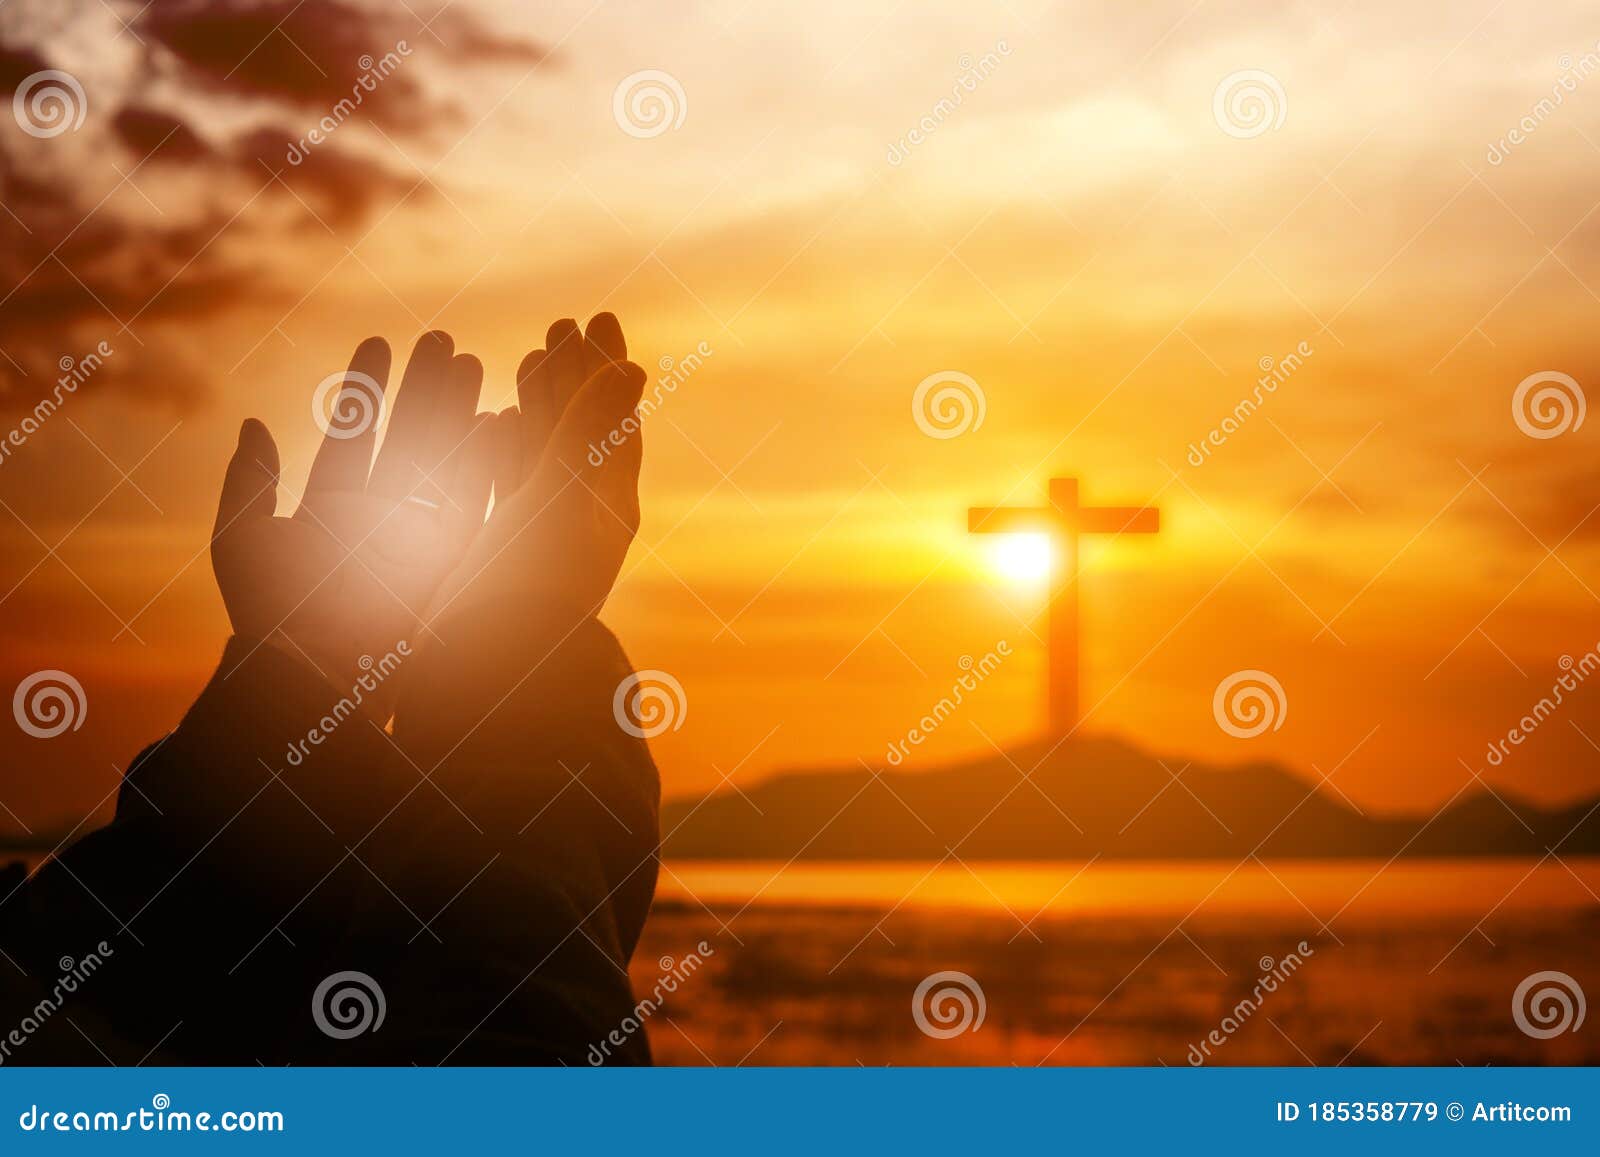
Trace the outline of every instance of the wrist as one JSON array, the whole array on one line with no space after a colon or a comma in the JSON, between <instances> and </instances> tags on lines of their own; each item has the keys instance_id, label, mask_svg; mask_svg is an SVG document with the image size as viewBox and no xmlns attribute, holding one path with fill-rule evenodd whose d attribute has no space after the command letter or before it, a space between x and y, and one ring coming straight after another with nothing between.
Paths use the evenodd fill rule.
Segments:
<instances>
[{"instance_id":1,"label":"wrist","mask_svg":"<svg viewBox=\"0 0 1600 1157\"><path fill-rule=\"evenodd\" d=\"M405 663L414 653L408 640L400 640L383 651L373 648L362 650L355 644L332 645L325 639L317 639L300 632L277 630L265 641L276 650L319 676L329 692L330 700L337 696L336 709L356 712L380 724L386 723L392 715L397 691L396 680Z\"/></svg>"}]
</instances>

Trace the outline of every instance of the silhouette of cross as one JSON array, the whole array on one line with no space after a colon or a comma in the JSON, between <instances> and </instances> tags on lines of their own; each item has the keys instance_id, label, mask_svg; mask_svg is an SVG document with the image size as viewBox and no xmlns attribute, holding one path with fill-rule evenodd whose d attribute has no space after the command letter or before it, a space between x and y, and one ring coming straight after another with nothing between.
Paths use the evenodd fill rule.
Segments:
<instances>
[{"instance_id":1,"label":"silhouette of cross","mask_svg":"<svg viewBox=\"0 0 1600 1157\"><path fill-rule=\"evenodd\" d=\"M1152 507L1079 507L1076 478L1056 478L1049 480L1049 507L976 507L969 509L969 533L1038 533L1048 535L1060 551L1052 569L1048 635L1048 716L1051 733L1065 735L1079 723L1078 535L1090 533L1156 533L1159 528L1159 510Z\"/></svg>"}]
</instances>

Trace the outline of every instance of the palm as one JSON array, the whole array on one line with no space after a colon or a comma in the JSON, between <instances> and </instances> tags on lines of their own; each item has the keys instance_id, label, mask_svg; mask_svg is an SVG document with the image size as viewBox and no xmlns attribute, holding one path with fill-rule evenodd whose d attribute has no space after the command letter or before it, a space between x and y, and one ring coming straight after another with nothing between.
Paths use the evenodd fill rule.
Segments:
<instances>
[{"instance_id":1,"label":"palm","mask_svg":"<svg viewBox=\"0 0 1600 1157\"><path fill-rule=\"evenodd\" d=\"M378 402L371 400L367 427L355 432L331 429L319 452L300 507L292 517L276 517L277 450L263 425L247 421L225 483L213 540L213 565L236 634L288 645L338 683L413 636L421 611L481 523L490 488L490 467L473 413L482 372L475 359L452 356L448 337L430 334L421 339L408 367L381 456L372 464ZM388 375L388 348L375 338L359 347L347 376L347 391L358 381L381 391Z\"/></svg>"},{"instance_id":2,"label":"palm","mask_svg":"<svg viewBox=\"0 0 1600 1157\"><path fill-rule=\"evenodd\" d=\"M437 519L413 507L362 494L340 494L317 515L308 516L305 507L293 517L258 519L245 524L217 554L218 576L239 634L265 637L280 629L288 638L315 638L323 649L347 660L376 648L389 649L406 636L455 554Z\"/></svg>"},{"instance_id":3,"label":"palm","mask_svg":"<svg viewBox=\"0 0 1600 1157\"><path fill-rule=\"evenodd\" d=\"M432 618L479 603L504 606L508 598L532 604L534 623L558 622L563 629L598 611L615 581L639 522L638 478L642 447L636 426L594 467L589 450L634 415L646 375L627 360L624 338L612 314L592 318L586 337L572 321L557 322L549 331L546 348L529 353L518 372L520 408L497 416L496 504L491 518L440 589Z\"/></svg>"}]
</instances>

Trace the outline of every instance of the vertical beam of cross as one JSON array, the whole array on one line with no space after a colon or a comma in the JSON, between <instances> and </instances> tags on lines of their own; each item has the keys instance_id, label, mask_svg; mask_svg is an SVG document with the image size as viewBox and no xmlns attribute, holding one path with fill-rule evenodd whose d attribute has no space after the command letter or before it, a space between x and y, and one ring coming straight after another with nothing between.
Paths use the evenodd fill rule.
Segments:
<instances>
[{"instance_id":1,"label":"vertical beam of cross","mask_svg":"<svg viewBox=\"0 0 1600 1157\"><path fill-rule=\"evenodd\" d=\"M1079 725L1080 647L1078 578L1079 568L1078 539L1081 534L1157 533L1159 526L1159 511L1152 507L1080 507L1076 478L1054 478L1049 481L1048 507L976 507L969 509L969 533L1032 533L1048 535L1053 548L1048 636L1048 725L1053 735L1066 735Z\"/></svg>"}]
</instances>

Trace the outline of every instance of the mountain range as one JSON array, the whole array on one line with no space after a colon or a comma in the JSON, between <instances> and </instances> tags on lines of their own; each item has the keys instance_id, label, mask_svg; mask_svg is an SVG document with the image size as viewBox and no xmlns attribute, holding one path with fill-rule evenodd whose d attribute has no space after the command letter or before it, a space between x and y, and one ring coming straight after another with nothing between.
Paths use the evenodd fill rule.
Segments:
<instances>
[{"instance_id":1,"label":"mountain range","mask_svg":"<svg viewBox=\"0 0 1600 1157\"><path fill-rule=\"evenodd\" d=\"M668 800L662 807L663 856L680 859L938 860L952 847L966 860L1084 860L1094 856L1129 859L1292 858L1388 858L1394 856L1542 856L1552 847L1564 855L1600 854L1600 799L1546 809L1498 789L1474 786L1437 812L1410 814L1365 812L1325 784L1268 761L1222 766L1159 758L1115 737L1083 737L1060 743L1038 738L1003 752L916 772L848 768L786 771L740 791L727 788L702 798Z\"/></svg>"}]
</instances>

